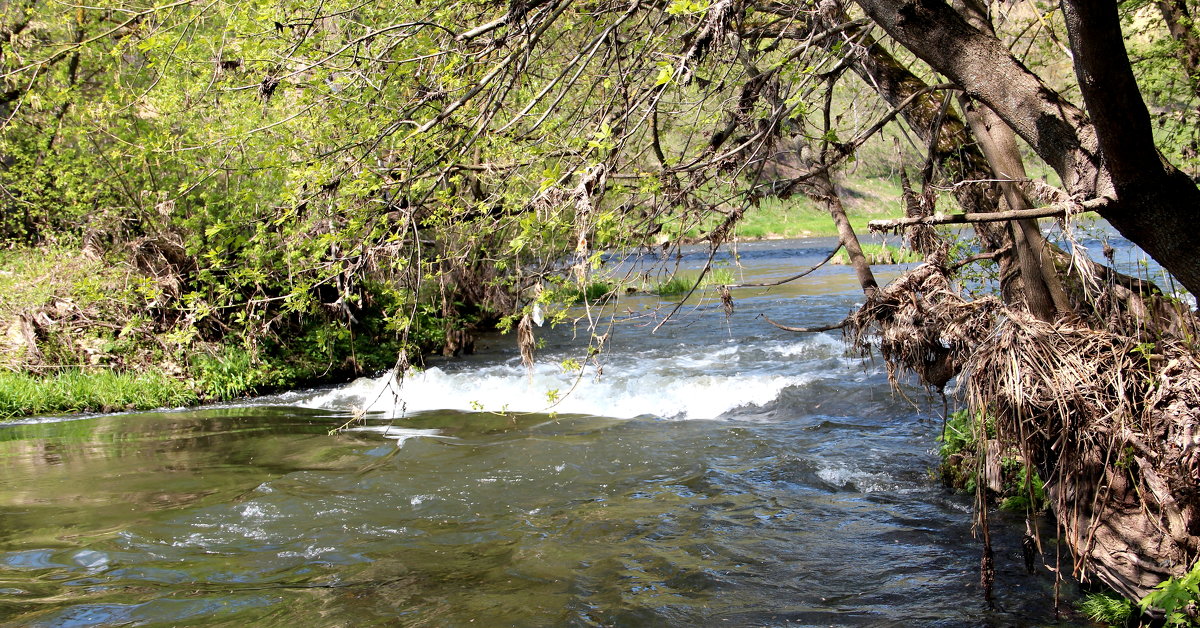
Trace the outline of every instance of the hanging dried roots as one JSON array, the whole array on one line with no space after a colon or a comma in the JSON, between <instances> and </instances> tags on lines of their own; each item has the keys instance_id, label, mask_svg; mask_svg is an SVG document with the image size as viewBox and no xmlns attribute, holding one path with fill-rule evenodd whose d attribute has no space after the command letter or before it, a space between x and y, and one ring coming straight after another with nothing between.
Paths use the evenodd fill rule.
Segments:
<instances>
[{"instance_id":1,"label":"hanging dried roots","mask_svg":"<svg viewBox=\"0 0 1200 628\"><path fill-rule=\"evenodd\" d=\"M851 317L847 335L861 347L876 339L895 385L898 372L914 372L925 385L940 389L959 372L970 409L993 418L999 443L1017 452L1042 476L1062 535L1075 558L1075 575L1082 579L1095 577L1132 599L1139 599L1165 578L1184 574L1200 555L1200 364L1192 337L1178 330L1195 327L1194 315L1188 312L1189 324L1158 327L1150 320L1119 326L1081 320L1044 322L989 297L969 302L953 289L943 267L926 263L896 280ZM1117 332L1135 328L1142 331L1137 337Z\"/></svg>"},{"instance_id":2,"label":"hanging dried roots","mask_svg":"<svg viewBox=\"0 0 1200 628\"><path fill-rule=\"evenodd\" d=\"M531 376L533 371L536 343L533 332L531 316L527 314L520 319L517 329L517 342L524 366L527 368Z\"/></svg>"},{"instance_id":3,"label":"hanging dried roots","mask_svg":"<svg viewBox=\"0 0 1200 628\"><path fill-rule=\"evenodd\" d=\"M1189 343L1166 336L1154 343L1076 324L1042 322L1020 312L1007 312L965 365L968 403L995 418L998 439L1020 451L1041 472L1061 530L1076 559L1076 576L1084 580L1093 574L1126 596L1138 599L1167 577L1183 575L1200 554L1200 434L1196 428L1200 402L1200 362Z\"/></svg>"}]
</instances>

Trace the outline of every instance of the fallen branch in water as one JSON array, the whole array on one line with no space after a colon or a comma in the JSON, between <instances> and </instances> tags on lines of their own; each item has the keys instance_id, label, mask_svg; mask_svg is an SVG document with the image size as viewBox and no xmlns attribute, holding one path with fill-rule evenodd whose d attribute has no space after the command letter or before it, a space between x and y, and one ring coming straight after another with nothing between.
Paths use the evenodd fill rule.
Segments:
<instances>
[{"instance_id":1,"label":"fallen branch in water","mask_svg":"<svg viewBox=\"0 0 1200 628\"><path fill-rule=\"evenodd\" d=\"M824 326L814 327L795 327L783 325L774 321L765 315L760 313L758 317L762 318L772 325L780 329L791 332L806 333L814 333L827 331L844 328L848 323L850 319L846 319L838 323Z\"/></svg>"}]
</instances>

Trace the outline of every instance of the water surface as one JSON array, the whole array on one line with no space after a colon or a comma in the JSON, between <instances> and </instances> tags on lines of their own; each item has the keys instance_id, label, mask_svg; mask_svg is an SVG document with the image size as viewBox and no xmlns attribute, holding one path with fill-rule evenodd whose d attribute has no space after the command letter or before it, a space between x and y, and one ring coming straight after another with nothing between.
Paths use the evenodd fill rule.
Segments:
<instances>
[{"instance_id":1,"label":"water surface","mask_svg":"<svg viewBox=\"0 0 1200 628\"><path fill-rule=\"evenodd\" d=\"M931 478L941 402L911 388L906 399L891 393L881 366L847 352L838 334L794 335L767 325L759 314L794 326L837 322L860 298L847 268L829 268L786 287L735 289L735 313L727 318L714 295L697 296L652 334L671 304L634 296L591 316L609 336L598 364L587 361L587 312L575 323L536 330L545 341L533 373L524 370L510 337L485 337L481 354L407 375L401 389L388 388L389 375L331 390L299 392L242 405L199 410L31 420L0 427L0 626L234 625L571 626L1023 626L1074 625L1055 618L1050 573L1025 574L1019 547L1020 520L995 514L998 573L995 604L985 603L978 588L979 543L972 536L970 499L948 493ZM825 256L828 240L742 245L739 266L724 260L743 282L763 282L789 275ZM350 419L355 408L371 410L365 421L334 436L327 432ZM563 370L565 359L587 364L582 372ZM703 253L679 261L684 267L703 263Z\"/></svg>"}]
</instances>

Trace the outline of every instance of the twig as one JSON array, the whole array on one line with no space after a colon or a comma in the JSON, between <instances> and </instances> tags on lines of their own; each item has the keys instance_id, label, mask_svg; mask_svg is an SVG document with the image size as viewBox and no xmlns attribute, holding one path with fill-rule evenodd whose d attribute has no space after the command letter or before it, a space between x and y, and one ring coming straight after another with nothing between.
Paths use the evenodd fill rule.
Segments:
<instances>
[{"instance_id":1,"label":"twig","mask_svg":"<svg viewBox=\"0 0 1200 628\"><path fill-rule=\"evenodd\" d=\"M849 322L848 318L838 323L824 326L814 327L795 327L783 325L772 320L764 314L760 313L758 317L762 318L772 325L780 329L791 332L808 333L814 333L827 331L844 328Z\"/></svg>"}]
</instances>

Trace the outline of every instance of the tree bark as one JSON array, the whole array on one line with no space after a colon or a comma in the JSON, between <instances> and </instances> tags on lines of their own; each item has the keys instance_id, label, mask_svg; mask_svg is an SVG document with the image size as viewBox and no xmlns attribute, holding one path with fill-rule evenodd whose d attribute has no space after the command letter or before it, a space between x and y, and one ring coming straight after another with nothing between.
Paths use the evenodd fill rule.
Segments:
<instances>
[{"instance_id":1,"label":"tree bark","mask_svg":"<svg viewBox=\"0 0 1200 628\"><path fill-rule=\"evenodd\" d=\"M1192 180L1165 160L1154 145L1150 115L1140 93L1125 49L1115 0L1070 0L1063 4L1080 89L1095 127L1105 167L1110 174L1117 202L1101 213L1116 228L1169 270L1195 295L1200 295L1200 233L1200 190Z\"/></svg>"},{"instance_id":2,"label":"tree bark","mask_svg":"<svg viewBox=\"0 0 1200 628\"><path fill-rule=\"evenodd\" d=\"M1165 162L1155 150L1143 118L1146 114L1125 53L1115 0L1071 1L1064 3L1078 77L1091 117L1050 89L1009 53L1001 41L973 27L943 0L856 0L866 13L897 41L995 112L1058 173L1069 193L1083 200L1109 196L1114 200L1098 210L1119 231L1171 272L1192 294L1200 294L1200 228L1200 189L1185 175Z\"/></svg>"},{"instance_id":3,"label":"tree bark","mask_svg":"<svg viewBox=\"0 0 1200 628\"><path fill-rule=\"evenodd\" d=\"M1023 279L1023 294L1028 310L1040 319L1048 321L1071 310L1070 302L1054 267L1048 245L1036 221L1031 218L1009 223ZM1026 178L1026 173L1014 133L992 109L965 96L960 96L960 105L976 139L994 174L1000 180L998 184L1010 210L1018 211L1031 209L1032 205L1014 181ZM968 22L986 34L995 35L986 4L978 0L956 0L956 7Z\"/></svg>"}]
</instances>

